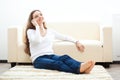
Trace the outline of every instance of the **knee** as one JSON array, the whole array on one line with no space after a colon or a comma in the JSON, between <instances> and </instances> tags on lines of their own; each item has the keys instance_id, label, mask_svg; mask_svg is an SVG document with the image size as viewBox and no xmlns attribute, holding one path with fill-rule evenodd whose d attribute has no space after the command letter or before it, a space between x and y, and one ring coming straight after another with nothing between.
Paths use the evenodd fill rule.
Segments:
<instances>
[{"instance_id":1,"label":"knee","mask_svg":"<svg viewBox=\"0 0 120 80\"><path fill-rule=\"evenodd\" d=\"M66 55L64 55L60 57L61 60L65 60L70 58L70 56Z\"/></svg>"},{"instance_id":2,"label":"knee","mask_svg":"<svg viewBox=\"0 0 120 80\"><path fill-rule=\"evenodd\" d=\"M66 54L64 55L62 56L64 57L70 57Z\"/></svg>"}]
</instances>

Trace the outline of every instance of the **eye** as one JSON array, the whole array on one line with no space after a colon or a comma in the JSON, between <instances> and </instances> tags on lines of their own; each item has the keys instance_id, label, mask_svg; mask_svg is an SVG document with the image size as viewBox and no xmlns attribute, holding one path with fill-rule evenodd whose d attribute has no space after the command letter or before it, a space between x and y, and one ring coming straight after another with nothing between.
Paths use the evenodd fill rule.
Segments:
<instances>
[{"instance_id":1,"label":"eye","mask_svg":"<svg viewBox=\"0 0 120 80\"><path fill-rule=\"evenodd\" d=\"M40 16L37 15L33 18L36 18Z\"/></svg>"},{"instance_id":2,"label":"eye","mask_svg":"<svg viewBox=\"0 0 120 80\"><path fill-rule=\"evenodd\" d=\"M39 14L42 16L42 13Z\"/></svg>"}]
</instances>

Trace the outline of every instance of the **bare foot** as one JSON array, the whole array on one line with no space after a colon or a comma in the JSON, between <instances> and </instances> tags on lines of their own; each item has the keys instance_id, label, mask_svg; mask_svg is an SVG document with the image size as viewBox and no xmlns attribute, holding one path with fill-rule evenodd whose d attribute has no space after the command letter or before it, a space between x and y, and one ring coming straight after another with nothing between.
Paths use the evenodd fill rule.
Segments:
<instances>
[{"instance_id":1,"label":"bare foot","mask_svg":"<svg viewBox=\"0 0 120 80\"><path fill-rule=\"evenodd\" d=\"M95 64L95 62L93 61L91 61L91 66L87 69L85 71L86 75L87 73L88 75L93 68Z\"/></svg>"},{"instance_id":2,"label":"bare foot","mask_svg":"<svg viewBox=\"0 0 120 80\"><path fill-rule=\"evenodd\" d=\"M92 63L92 61L88 61L86 62L81 64L80 71L80 73L82 73L86 71L87 69L91 67Z\"/></svg>"}]
</instances>

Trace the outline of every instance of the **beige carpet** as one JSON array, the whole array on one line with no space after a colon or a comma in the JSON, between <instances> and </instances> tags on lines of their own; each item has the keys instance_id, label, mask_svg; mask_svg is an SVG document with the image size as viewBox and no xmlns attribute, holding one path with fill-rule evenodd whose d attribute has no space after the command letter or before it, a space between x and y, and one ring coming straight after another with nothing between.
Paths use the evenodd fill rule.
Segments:
<instances>
[{"instance_id":1,"label":"beige carpet","mask_svg":"<svg viewBox=\"0 0 120 80\"><path fill-rule=\"evenodd\" d=\"M113 80L111 76L109 74L104 68L105 67L99 66L101 65L96 65L93 69L90 74L75 74L63 72L56 71L54 70L55 71L52 70L38 69L33 68L33 66L22 66L18 65L20 66L16 66L3 73L4 74L0 75L0 80Z\"/></svg>"}]
</instances>

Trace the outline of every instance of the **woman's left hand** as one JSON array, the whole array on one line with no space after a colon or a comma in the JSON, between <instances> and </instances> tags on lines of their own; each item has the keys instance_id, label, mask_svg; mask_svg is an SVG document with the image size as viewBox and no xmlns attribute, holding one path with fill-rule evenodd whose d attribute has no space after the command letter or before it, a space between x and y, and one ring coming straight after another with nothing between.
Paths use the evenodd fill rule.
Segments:
<instances>
[{"instance_id":1,"label":"woman's left hand","mask_svg":"<svg viewBox=\"0 0 120 80\"><path fill-rule=\"evenodd\" d=\"M84 52L85 46L84 48L84 44L83 46L79 41L76 41L76 45L77 49L81 52Z\"/></svg>"}]
</instances>

